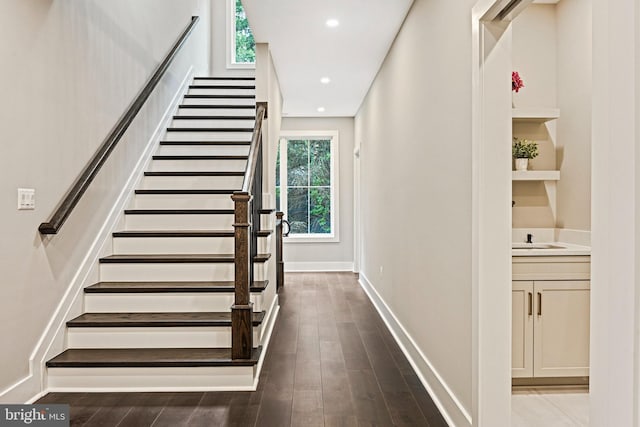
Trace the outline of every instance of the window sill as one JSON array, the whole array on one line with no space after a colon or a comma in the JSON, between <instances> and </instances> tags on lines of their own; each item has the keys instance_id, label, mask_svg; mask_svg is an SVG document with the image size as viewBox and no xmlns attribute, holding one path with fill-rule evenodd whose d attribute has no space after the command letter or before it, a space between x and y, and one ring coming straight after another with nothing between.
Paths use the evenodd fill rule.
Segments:
<instances>
[{"instance_id":1,"label":"window sill","mask_svg":"<svg viewBox=\"0 0 640 427\"><path fill-rule=\"evenodd\" d=\"M300 236L290 236L284 237L283 241L285 244L292 243L339 243L340 241L338 236L325 236L327 237L315 236L304 235Z\"/></svg>"},{"instance_id":2,"label":"window sill","mask_svg":"<svg viewBox=\"0 0 640 427\"><path fill-rule=\"evenodd\" d=\"M242 69L255 70L256 66L255 67L255 63L227 63L227 69Z\"/></svg>"}]
</instances>

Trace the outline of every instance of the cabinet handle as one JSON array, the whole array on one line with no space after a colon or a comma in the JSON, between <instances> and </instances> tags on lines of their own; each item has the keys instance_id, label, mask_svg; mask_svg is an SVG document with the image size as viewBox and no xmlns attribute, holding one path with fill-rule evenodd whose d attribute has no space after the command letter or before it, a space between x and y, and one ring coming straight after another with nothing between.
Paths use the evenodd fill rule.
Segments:
<instances>
[{"instance_id":1,"label":"cabinet handle","mask_svg":"<svg viewBox=\"0 0 640 427\"><path fill-rule=\"evenodd\" d=\"M542 314L542 295L539 291L537 294L538 296L538 313L537 311L538 316L541 316Z\"/></svg>"},{"instance_id":2,"label":"cabinet handle","mask_svg":"<svg viewBox=\"0 0 640 427\"><path fill-rule=\"evenodd\" d=\"M533 313L533 296L532 292L529 292L528 295L528 314L530 317Z\"/></svg>"}]
</instances>

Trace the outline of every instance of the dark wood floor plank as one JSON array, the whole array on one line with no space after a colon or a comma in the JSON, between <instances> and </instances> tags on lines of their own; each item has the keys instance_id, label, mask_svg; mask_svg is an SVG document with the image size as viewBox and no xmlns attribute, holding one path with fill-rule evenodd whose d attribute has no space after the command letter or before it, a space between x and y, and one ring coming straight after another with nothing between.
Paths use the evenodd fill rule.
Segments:
<instances>
[{"instance_id":1,"label":"dark wood floor plank","mask_svg":"<svg viewBox=\"0 0 640 427\"><path fill-rule=\"evenodd\" d=\"M297 273L287 275L285 289L279 294L281 309L266 356L256 392L130 393L54 393L44 396L38 403L67 403L71 405L72 425L97 426L173 427L212 426L255 427L318 426L335 427L376 426L418 426L445 427L446 423L392 336L351 273Z\"/></svg>"}]
</instances>

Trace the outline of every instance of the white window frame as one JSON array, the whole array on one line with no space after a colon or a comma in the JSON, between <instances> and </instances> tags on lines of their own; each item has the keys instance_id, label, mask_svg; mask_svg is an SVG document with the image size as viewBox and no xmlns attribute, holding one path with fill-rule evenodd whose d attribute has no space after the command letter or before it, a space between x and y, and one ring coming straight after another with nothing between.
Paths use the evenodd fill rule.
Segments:
<instances>
[{"instance_id":1,"label":"white window frame","mask_svg":"<svg viewBox=\"0 0 640 427\"><path fill-rule=\"evenodd\" d=\"M235 8L236 0L227 0L226 8L227 22L227 41L226 45L227 51L226 60L228 69L255 69L255 62L251 63L240 63L236 62L236 31Z\"/></svg>"},{"instance_id":2,"label":"white window frame","mask_svg":"<svg viewBox=\"0 0 640 427\"><path fill-rule=\"evenodd\" d=\"M284 212L284 218L287 219L288 209L286 192L282 189L286 187L287 177L287 163L286 148L288 139L330 139L331 167L331 234L291 234L283 240L288 243L307 243L330 242L339 242L339 206L338 202L339 196L339 160L338 155L339 149L339 132L336 130L322 130L318 131L282 131L280 135L280 211Z\"/></svg>"}]
</instances>

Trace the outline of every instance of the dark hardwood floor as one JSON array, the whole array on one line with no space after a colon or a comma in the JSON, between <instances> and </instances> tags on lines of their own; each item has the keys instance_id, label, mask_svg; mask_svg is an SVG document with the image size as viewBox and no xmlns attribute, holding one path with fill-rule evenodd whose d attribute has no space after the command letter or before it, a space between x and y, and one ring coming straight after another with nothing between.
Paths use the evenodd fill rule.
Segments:
<instances>
[{"instance_id":1,"label":"dark hardwood floor","mask_svg":"<svg viewBox=\"0 0 640 427\"><path fill-rule=\"evenodd\" d=\"M71 426L167 427L188 426L255 426L264 427L305 426L447 426L445 422L381 319L351 273L298 273L286 275L286 286L280 294L281 309L256 392L124 393L50 393L36 403L67 403L71 405Z\"/></svg>"}]
</instances>

